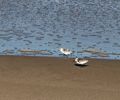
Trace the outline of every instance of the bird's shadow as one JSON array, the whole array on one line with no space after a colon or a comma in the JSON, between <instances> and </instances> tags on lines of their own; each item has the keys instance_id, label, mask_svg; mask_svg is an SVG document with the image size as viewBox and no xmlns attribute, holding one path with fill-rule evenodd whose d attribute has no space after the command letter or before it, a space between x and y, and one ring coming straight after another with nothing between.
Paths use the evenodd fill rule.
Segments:
<instances>
[{"instance_id":1,"label":"bird's shadow","mask_svg":"<svg viewBox=\"0 0 120 100\"><path fill-rule=\"evenodd\" d=\"M87 64L82 65L80 64L73 64L78 67L84 68L88 66Z\"/></svg>"}]
</instances>

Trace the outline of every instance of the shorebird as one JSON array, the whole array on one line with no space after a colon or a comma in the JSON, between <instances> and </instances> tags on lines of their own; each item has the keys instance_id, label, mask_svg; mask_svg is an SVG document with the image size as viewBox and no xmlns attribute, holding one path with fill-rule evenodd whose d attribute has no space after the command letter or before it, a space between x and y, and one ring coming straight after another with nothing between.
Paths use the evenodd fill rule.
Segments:
<instances>
[{"instance_id":1,"label":"shorebird","mask_svg":"<svg viewBox=\"0 0 120 100\"><path fill-rule=\"evenodd\" d=\"M84 59L75 58L75 64L78 65L84 66L87 62L88 64L88 60Z\"/></svg>"},{"instance_id":2,"label":"shorebird","mask_svg":"<svg viewBox=\"0 0 120 100\"><path fill-rule=\"evenodd\" d=\"M68 49L62 48L58 49L65 55L67 56L73 53L72 52L72 51Z\"/></svg>"}]
</instances>

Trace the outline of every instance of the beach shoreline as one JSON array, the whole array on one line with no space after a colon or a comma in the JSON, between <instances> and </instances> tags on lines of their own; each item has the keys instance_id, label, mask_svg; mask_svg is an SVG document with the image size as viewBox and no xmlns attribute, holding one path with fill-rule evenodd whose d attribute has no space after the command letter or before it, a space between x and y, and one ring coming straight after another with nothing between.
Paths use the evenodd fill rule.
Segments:
<instances>
[{"instance_id":1,"label":"beach shoreline","mask_svg":"<svg viewBox=\"0 0 120 100\"><path fill-rule=\"evenodd\" d=\"M89 59L88 66L83 67L75 66L73 58L51 57L45 57L23 56L2 56L4 55L0 56L0 99L3 100L119 100L120 98L120 77L119 79L120 73L120 60L115 60L95 59Z\"/></svg>"}]
</instances>

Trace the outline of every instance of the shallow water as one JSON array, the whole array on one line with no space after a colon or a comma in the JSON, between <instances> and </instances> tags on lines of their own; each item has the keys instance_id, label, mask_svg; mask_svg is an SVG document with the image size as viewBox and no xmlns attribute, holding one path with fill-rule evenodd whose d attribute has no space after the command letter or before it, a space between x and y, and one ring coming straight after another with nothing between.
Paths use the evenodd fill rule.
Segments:
<instances>
[{"instance_id":1,"label":"shallow water","mask_svg":"<svg viewBox=\"0 0 120 100\"><path fill-rule=\"evenodd\" d=\"M9 1L4 0L0 0L0 55L17 55L40 56L62 56L58 49L61 47L72 49L71 50L75 52L69 57L83 57L81 58L88 57L97 58L116 59L120 59L120 1L118 0L62 0L7 0ZM35 52L21 52L21 50L32 50ZM47 52L38 52L39 50L43 50Z\"/></svg>"}]
</instances>

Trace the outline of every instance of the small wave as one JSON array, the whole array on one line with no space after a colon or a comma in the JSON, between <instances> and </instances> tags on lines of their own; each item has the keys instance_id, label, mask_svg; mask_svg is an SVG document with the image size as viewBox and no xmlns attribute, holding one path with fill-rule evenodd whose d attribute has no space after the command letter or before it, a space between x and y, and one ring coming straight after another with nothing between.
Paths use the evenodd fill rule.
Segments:
<instances>
[{"instance_id":1,"label":"small wave","mask_svg":"<svg viewBox=\"0 0 120 100\"><path fill-rule=\"evenodd\" d=\"M35 54L48 55L52 55L52 52L51 52L47 50L34 50L26 49L22 49L24 50L19 50L17 51L23 54Z\"/></svg>"}]
</instances>

